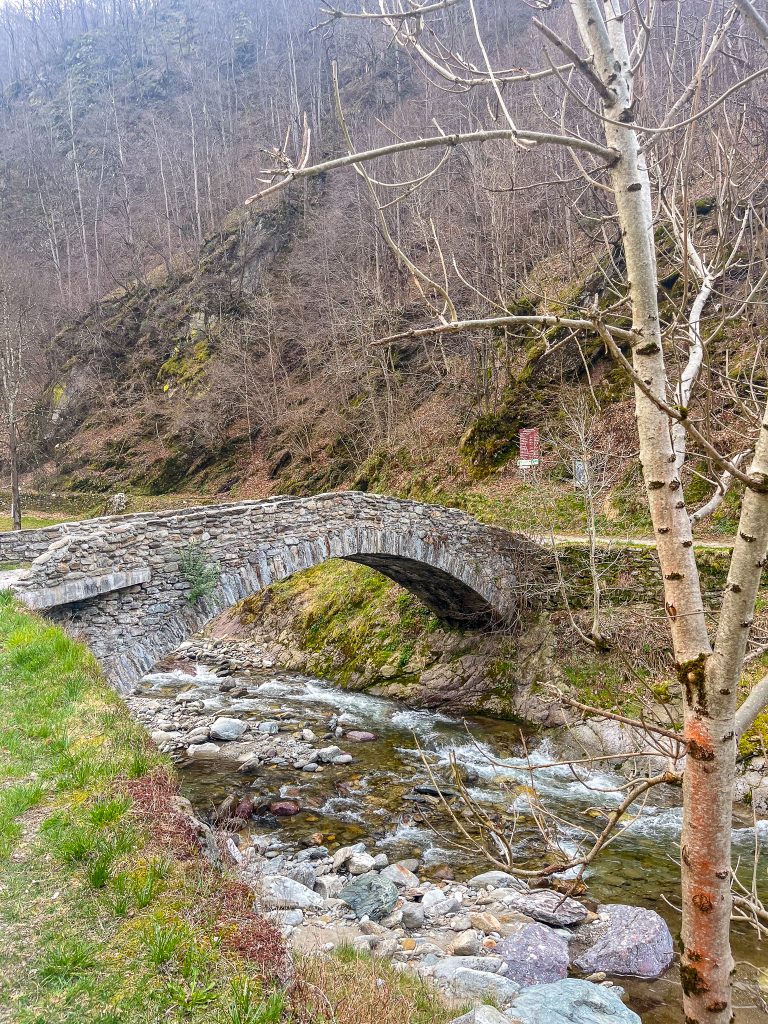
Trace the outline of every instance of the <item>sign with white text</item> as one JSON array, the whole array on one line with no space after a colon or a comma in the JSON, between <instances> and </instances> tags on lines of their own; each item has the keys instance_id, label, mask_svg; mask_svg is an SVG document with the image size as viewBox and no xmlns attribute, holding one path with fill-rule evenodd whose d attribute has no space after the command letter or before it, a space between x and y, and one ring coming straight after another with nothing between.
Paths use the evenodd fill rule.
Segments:
<instances>
[{"instance_id":1,"label":"sign with white text","mask_svg":"<svg viewBox=\"0 0 768 1024\"><path fill-rule=\"evenodd\" d=\"M539 433L537 428L522 428L519 435L520 441L520 457L518 461L518 467L522 469L532 468L539 465L541 453Z\"/></svg>"}]
</instances>

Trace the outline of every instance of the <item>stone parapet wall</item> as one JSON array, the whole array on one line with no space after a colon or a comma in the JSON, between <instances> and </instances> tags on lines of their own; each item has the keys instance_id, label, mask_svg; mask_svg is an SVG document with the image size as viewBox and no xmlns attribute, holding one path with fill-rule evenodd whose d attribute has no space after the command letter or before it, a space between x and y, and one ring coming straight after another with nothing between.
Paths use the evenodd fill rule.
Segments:
<instances>
[{"instance_id":1,"label":"stone parapet wall","mask_svg":"<svg viewBox=\"0 0 768 1024\"><path fill-rule=\"evenodd\" d=\"M0 533L0 564L16 565L32 561L48 550L52 543L62 535L63 527L57 525L44 528Z\"/></svg>"},{"instance_id":2,"label":"stone parapet wall","mask_svg":"<svg viewBox=\"0 0 768 1024\"><path fill-rule=\"evenodd\" d=\"M620 545L601 544L596 550L596 564L601 586L601 600L608 605L657 604L664 608L663 580L656 549L650 546L633 546L625 543ZM588 545L582 543L558 544L557 551L569 604L573 608L590 607L592 600L592 578L590 573ZM710 607L718 607L725 589L731 555L730 549L723 547L707 547L698 545L696 554L705 602ZM562 592L550 591L543 603L549 608L563 607Z\"/></svg>"}]
</instances>

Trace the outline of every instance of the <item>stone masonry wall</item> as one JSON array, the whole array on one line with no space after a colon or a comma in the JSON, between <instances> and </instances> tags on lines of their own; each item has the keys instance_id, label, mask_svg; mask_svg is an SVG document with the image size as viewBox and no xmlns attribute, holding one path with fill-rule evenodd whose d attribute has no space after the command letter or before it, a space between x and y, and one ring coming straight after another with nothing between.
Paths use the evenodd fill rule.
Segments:
<instances>
[{"instance_id":1,"label":"stone masonry wall","mask_svg":"<svg viewBox=\"0 0 768 1024\"><path fill-rule=\"evenodd\" d=\"M42 539L54 539L15 586L23 600L44 612L87 641L115 684L124 688L216 615L263 587L335 556L370 565L414 592L443 619L469 624L494 617L508 621L516 615L531 546L513 533L480 524L459 510L348 491L307 498L281 498L204 507L165 514L152 513L104 518L53 528ZM198 543L207 560L221 568L214 593L192 604L188 601L190 582L180 570L179 557L190 542ZM26 557L39 551L40 531L34 531Z\"/></svg>"}]
</instances>

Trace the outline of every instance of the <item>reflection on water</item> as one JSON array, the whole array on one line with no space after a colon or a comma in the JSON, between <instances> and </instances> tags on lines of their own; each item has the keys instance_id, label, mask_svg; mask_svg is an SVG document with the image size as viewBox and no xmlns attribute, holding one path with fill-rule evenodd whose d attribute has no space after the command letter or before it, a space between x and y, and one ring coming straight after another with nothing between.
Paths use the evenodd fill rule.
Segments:
<instances>
[{"instance_id":1,"label":"reflection on water","mask_svg":"<svg viewBox=\"0 0 768 1024\"><path fill-rule=\"evenodd\" d=\"M416 855L429 867L448 864L458 877L480 871L476 856L450 844L459 835L449 816L433 807L429 814L438 834L423 820L421 811L431 797L414 795L414 787L431 783L423 758L427 758L436 779L449 783L451 757L461 766L469 793L491 813L514 809L520 822L515 838L518 854L532 864L542 861L541 838L529 814L533 782L540 801L558 817L556 845L570 855L602 828L601 816L623 800L617 788L625 780L610 771L551 765L557 759L556 736L540 741L524 738L514 724L484 719L459 719L435 712L409 710L389 700L337 689L323 682L292 674L253 675L237 680L248 688L248 696L234 697L218 691L220 679L200 667L194 679L180 671L147 675L141 687L146 694L172 697L190 687L211 714L222 712L253 720L278 719L282 729L312 728L320 745L336 742L356 760L312 774L278 766L261 768L255 778L241 776L230 766L200 760L179 765L185 793L203 811L210 810L232 791L260 797L297 796L304 810L294 817L253 823L252 833L265 832L287 844L297 843L320 831L330 846L362 840L387 852L391 860ZM588 873L589 895L597 901L629 903L653 908L666 918L675 936L679 930L679 875L677 863L681 818L678 790L659 786L624 824L624 832L602 853ZM631 1002L646 1024L680 1024L678 979L672 974L658 982L625 983ZM753 932L735 929L734 952L737 959L759 965L768 980L768 951L755 941ZM755 834L746 815L733 833L739 861L751 872ZM376 741L356 744L336 739L327 727L335 716L347 732L350 728L374 732ZM736 1018L746 1024L765 1020L765 1015L747 1008ZM768 846L768 822L758 822L758 836ZM762 857L759 872L765 882L768 858ZM742 966L739 977L752 978L756 971ZM546 765L532 773L531 765Z\"/></svg>"}]
</instances>

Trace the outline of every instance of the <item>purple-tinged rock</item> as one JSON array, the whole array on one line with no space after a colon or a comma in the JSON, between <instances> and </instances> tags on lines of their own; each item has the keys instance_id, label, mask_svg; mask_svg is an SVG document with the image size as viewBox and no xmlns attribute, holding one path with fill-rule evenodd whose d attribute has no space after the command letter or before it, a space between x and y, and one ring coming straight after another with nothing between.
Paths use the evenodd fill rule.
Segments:
<instances>
[{"instance_id":1,"label":"purple-tinged rock","mask_svg":"<svg viewBox=\"0 0 768 1024\"><path fill-rule=\"evenodd\" d=\"M657 978L664 974L674 960L674 945L672 936L663 918L653 910L625 905L606 905L599 908L600 920L581 927L576 934L577 947L581 950L573 961L575 968L587 974L602 972L611 975Z\"/></svg>"},{"instance_id":2,"label":"purple-tinged rock","mask_svg":"<svg viewBox=\"0 0 768 1024\"><path fill-rule=\"evenodd\" d=\"M523 988L535 985L555 982L565 978L568 972L569 952L567 941L551 929L539 923L533 922L522 924L519 929L498 943L494 950L495 954L503 958L508 968L505 976L516 982Z\"/></svg>"}]
</instances>

